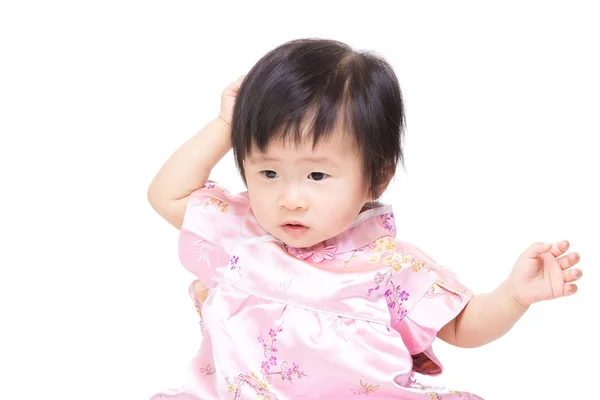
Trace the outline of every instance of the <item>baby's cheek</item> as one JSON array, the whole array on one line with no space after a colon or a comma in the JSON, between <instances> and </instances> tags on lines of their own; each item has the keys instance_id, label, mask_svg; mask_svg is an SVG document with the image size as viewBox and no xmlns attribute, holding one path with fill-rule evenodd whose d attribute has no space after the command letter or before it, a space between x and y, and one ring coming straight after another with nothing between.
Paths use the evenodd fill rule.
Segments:
<instances>
[{"instance_id":1,"label":"baby's cheek","mask_svg":"<svg viewBox=\"0 0 600 400\"><path fill-rule=\"evenodd\" d=\"M336 230L335 234L339 233L350 225L354 221L358 214L358 211L351 207L349 207L349 204L339 204L336 206L331 208L327 213L323 220L326 221L329 226L335 230Z\"/></svg>"}]
</instances>

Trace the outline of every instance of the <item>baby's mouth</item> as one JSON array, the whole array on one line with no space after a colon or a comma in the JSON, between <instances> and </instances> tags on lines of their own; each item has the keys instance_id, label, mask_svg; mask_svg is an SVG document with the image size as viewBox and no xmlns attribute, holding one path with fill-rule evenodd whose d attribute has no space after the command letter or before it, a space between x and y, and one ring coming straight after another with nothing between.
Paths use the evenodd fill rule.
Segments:
<instances>
[{"instance_id":1,"label":"baby's mouth","mask_svg":"<svg viewBox=\"0 0 600 400\"><path fill-rule=\"evenodd\" d=\"M299 235L306 232L309 228L306 226L301 224L294 221L295 222L287 222L281 225L282 228L287 234L295 236Z\"/></svg>"}]
</instances>

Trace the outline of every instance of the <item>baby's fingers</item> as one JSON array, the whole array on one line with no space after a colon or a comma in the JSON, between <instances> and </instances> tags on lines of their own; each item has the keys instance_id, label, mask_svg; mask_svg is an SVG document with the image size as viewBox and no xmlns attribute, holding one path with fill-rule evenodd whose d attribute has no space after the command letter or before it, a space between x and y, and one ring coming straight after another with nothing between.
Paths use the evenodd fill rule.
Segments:
<instances>
[{"instance_id":1,"label":"baby's fingers","mask_svg":"<svg viewBox=\"0 0 600 400\"><path fill-rule=\"evenodd\" d=\"M565 284L564 287L563 292L563 296L568 296L572 295L576 293L578 289L577 285L573 284Z\"/></svg>"},{"instance_id":2,"label":"baby's fingers","mask_svg":"<svg viewBox=\"0 0 600 400\"><path fill-rule=\"evenodd\" d=\"M569 283L578 280L582 277L582 271L579 269L571 269L569 270L563 271L563 278L565 283Z\"/></svg>"},{"instance_id":3,"label":"baby's fingers","mask_svg":"<svg viewBox=\"0 0 600 400\"><path fill-rule=\"evenodd\" d=\"M562 270L565 270L573 266L579 262L580 258L580 257L578 253L572 252L573 253L568 253L568 254L557 259Z\"/></svg>"},{"instance_id":4,"label":"baby's fingers","mask_svg":"<svg viewBox=\"0 0 600 400\"><path fill-rule=\"evenodd\" d=\"M570 245L570 243L566 240L562 240L555 243L553 243L550 252L554 257L558 257L565 253L568 249Z\"/></svg>"},{"instance_id":5,"label":"baby's fingers","mask_svg":"<svg viewBox=\"0 0 600 400\"><path fill-rule=\"evenodd\" d=\"M540 255L541 254L548 252L552 247L552 245L548 243L539 242L535 242L537 243L534 243L525 250L522 255L527 258L532 259L537 259Z\"/></svg>"}]
</instances>

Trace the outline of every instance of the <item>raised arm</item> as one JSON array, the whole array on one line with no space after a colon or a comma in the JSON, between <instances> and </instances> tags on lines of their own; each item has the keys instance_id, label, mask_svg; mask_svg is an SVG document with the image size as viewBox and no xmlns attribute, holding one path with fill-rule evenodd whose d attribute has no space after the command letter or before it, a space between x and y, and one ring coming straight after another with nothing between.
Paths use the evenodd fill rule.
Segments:
<instances>
[{"instance_id":1,"label":"raised arm","mask_svg":"<svg viewBox=\"0 0 600 400\"><path fill-rule=\"evenodd\" d=\"M212 169L231 147L230 133L228 125L222 119L218 118L209 123L201 130L173 153L161 168L149 186L147 195L150 203L156 212L177 229L181 227L189 195L195 190L203 186L207 181Z\"/></svg>"},{"instance_id":2,"label":"raised arm","mask_svg":"<svg viewBox=\"0 0 600 400\"><path fill-rule=\"evenodd\" d=\"M156 212L177 229L181 228L188 198L193 191L205 185L212 169L217 163L231 148L230 127L233 108L236 96L244 76L232 83L223 91L221 101L221 110L218 117L210 122L206 126L174 152L161 168L149 186L147 194L150 203Z\"/></svg>"}]
</instances>

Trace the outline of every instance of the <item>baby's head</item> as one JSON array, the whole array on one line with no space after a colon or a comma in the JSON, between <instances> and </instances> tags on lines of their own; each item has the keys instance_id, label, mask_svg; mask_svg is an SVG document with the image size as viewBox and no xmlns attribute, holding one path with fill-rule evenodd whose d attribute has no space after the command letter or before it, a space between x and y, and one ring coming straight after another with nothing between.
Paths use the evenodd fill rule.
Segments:
<instances>
[{"instance_id":1,"label":"baby's head","mask_svg":"<svg viewBox=\"0 0 600 400\"><path fill-rule=\"evenodd\" d=\"M358 52L341 42L319 39L302 39L285 43L266 54L248 73L238 93L232 119L232 143L237 165L247 186L252 210L260 225L272 235L293 247L309 247L335 236L348 227L368 202L376 200L383 192L393 176L398 164L403 162L402 141L404 122L403 100L396 75L384 59L372 53Z\"/></svg>"}]
</instances>

